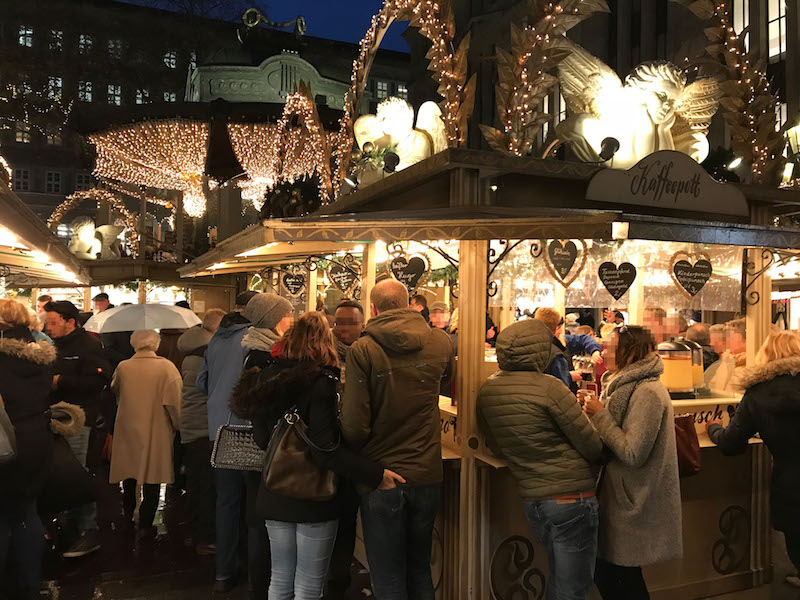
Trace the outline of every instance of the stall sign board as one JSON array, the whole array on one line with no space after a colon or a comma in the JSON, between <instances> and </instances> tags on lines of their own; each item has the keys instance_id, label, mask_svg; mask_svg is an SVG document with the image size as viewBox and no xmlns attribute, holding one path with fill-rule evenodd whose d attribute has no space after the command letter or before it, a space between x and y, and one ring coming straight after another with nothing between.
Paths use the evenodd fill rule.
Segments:
<instances>
[{"instance_id":1,"label":"stall sign board","mask_svg":"<svg viewBox=\"0 0 800 600\"><path fill-rule=\"evenodd\" d=\"M611 262L603 262L598 269L598 276L604 286L615 300L619 300L630 288L635 280L637 273L635 266L627 262L623 263L618 266Z\"/></svg>"},{"instance_id":2,"label":"stall sign board","mask_svg":"<svg viewBox=\"0 0 800 600\"><path fill-rule=\"evenodd\" d=\"M306 284L306 276L302 273L284 273L282 280L284 287L290 295L294 298L298 297L304 289Z\"/></svg>"},{"instance_id":3,"label":"stall sign board","mask_svg":"<svg viewBox=\"0 0 800 600\"><path fill-rule=\"evenodd\" d=\"M619 204L626 204L672 210L745 217L749 215L748 205L744 194L734 185L718 183L695 161L683 153L672 151L660 151L648 156L627 171L610 168L600 170L592 178L587 189L586 200Z\"/></svg>"},{"instance_id":4,"label":"stall sign board","mask_svg":"<svg viewBox=\"0 0 800 600\"><path fill-rule=\"evenodd\" d=\"M694 297L705 286L712 274L712 265L708 260L702 259L695 262L693 266L688 260L680 260L673 265L673 273L676 280L679 284L690 296Z\"/></svg>"},{"instance_id":5,"label":"stall sign board","mask_svg":"<svg viewBox=\"0 0 800 600\"><path fill-rule=\"evenodd\" d=\"M548 247L548 254L553 267L563 281L565 280L575 263L578 255L577 245L571 241L567 241L563 243L559 240L553 240Z\"/></svg>"},{"instance_id":6,"label":"stall sign board","mask_svg":"<svg viewBox=\"0 0 800 600\"><path fill-rule=\"evenodd\" d=\"M402 256L398 256L392 259L390 263L389 268L392 274L397 280L405 285L411 295L424 283L424 280L429 273L430 266L426 258L422 255L413 255L409 258Z\"/></svg>"},{"instance_id":7,"label":"stall sign board","mask_svg":"<svg viewBox=\"0 0 800 600\"><path fill-rule=\"evenodd\" d=\"M328 269L328 276L334 286L344 295L350 297L354 289L359 282L359 275L355 270L337 263L332 263Z\"/></svg>"}]
</instances>

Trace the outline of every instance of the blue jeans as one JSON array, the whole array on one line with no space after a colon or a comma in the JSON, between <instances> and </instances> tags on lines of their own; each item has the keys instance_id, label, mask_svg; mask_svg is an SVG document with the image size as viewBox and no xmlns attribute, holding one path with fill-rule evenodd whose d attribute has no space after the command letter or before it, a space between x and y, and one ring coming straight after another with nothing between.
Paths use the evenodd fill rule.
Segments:
<instances>
[{"instance_id":1,"label":"blue jeans","mask_svg":"<svg viewBox=\"0 0 800 600\"><path fill-rule=\"evenodd\" d=\"M40 583L41 565L45 547L44 528L36 511L36 501L27 504L6 508L0 510L0 597L22 598L37 597Z\"/></svg>"},{"instance_id":2,"label":"blue jeans","mask_svg":"<svg viewBox=\"0 0 800 600\"><path fill-rule=\"evenodd\" d=\"M238 555L240 536L240 525L243 516L242 511L246 498L248 472L226 469L215 469L216 491L216 580L223 580L236 578L239 572ZM267 569L269 544L265 526L255 527L251 525L248 528L248 573L249 583L257 593L266 592L266 579L264 575Z\"/></svg>"},{"instance_id":3,"label":"blue jeans","mask_svg":"<svg viewBox=\"0 0 800 600\"><path fill-rule=\"evenodd\" d=\"M599 520L597 498L591 497L565 503L555 500L529 501L524 503L525 514L532 526L535 538L548 550L549 566L550 574L548 579L546 600L584 600L592 585L597 551L597 540Z\"/></svg>"},{"instance_id":4,"label":"blue jeans","mask_svg":"<svg viewBox=\"0 0 800 600\"><path fill-rule=\"evenodd\" d=\"M380 600L434 600L435 596L431 572L431 551L434 522L441 505L441 484L414 486L402 485L390 490L376 490L361 496L361 517L372 586L376 598Z\"/></svg>"},{"instance_id":5,"label":"blue jeans","mask_svg":"<svg viewBox=\"0 0 800 600\"><path fill-rule=\"evenodd\" d=\"M331 521L316 523L293 523L277 521L266 521L270 541L271 559L271 576L269 588L268 600L317 600L321 598L329 563L336 537L338 521Z\"/></svg>"},{"instance_id":6,"label":"blue jeans","mask_svg":"<svg viewBox=\"0 0 800 600\"><path fill-rule=\"evenodd\" d=\"M66 513L68 520L75 524L79 533L82 534L88 531L98 531L96 503L92 502L87 504L70 509ZM84 427L81 432L76 435L65 438L77 459L84 468L86 467L87 457L91 431L91 427Z\"/></svg>"}]
</instances>

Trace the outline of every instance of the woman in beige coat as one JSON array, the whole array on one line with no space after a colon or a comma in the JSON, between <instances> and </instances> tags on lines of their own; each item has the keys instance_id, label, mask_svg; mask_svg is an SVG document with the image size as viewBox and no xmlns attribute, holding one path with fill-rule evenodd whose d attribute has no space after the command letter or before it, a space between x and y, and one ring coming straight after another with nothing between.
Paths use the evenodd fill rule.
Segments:
<instances>
[{"instance_id":1,"label":"woman in beige coat","mask_svg":"<svg viewBox=\"0 0 800 600\"><path fill-rule=\"evenodd\" d=\"M182 391L182 380L178 370L170 360L155 355L161 339L154 330L141 330L132 334L131 343L136 353L132 358L121 362L114 373L112 388L118 400L110 474L110 483L122 482L124 491L123 504L126 520L131 522L136 504L136 487L139 483L143 489L139 526L143 533L151 533L159 498L160 483L173 483L173 439L178 428Z\"/></svg>"}]
</instances>

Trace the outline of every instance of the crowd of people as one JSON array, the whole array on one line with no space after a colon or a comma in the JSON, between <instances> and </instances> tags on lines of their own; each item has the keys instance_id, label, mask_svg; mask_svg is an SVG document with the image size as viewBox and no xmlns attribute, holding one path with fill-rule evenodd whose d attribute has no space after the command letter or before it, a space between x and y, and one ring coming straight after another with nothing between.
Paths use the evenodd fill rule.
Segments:
<instances>
[{"instance_id":1,"label":"crowd of people","mask_svg":"<svg viewBox=\"0 0 800 600\"><path fill-rule=\"evenodd\" d=\"M319 310L295 317L292 303L273 293L243 292L231 313L209 309L199 325L185 330L143 330L94 335L82 328L84 318L72 303L39 297L38 315L16 300L0 299L0 401L14 428L17 448L12 459L0 466L0 592L12 598L38 598L45 534L41 518L53 465L63 447L84 476L93 431L104 422L108 430L109 483L119 485L123 517L144 541L155 537L154 521L163 484L181 485L186 491L189 541L197 555L215 555L215 592L225 593L245 583L252 597L267 600L343 599L348 589L359 513L373 592L378 600L434 600L430 565L434 522L441 505L442 468L439 397L455 374L458 319L444 303L409 296L404 285L392 279L379 282L371 291L369 320L358 302L342 301L331 318ZM707 378L747 390L729 425L708 423L708 434L726 455L743 452L757 431L775 458L771 505L775 527L784 532L790 559L800 568L800 472L794 459L800 447L795 431L800 424L800 337L795 332L772 332L757 355L755 368L743 369L744 321L734 320L722 327L668 320L656 308L645 313L645 326L625 325L623 313L608 311L597 330L547 307L500 330L487 316L486 344L495 346L499 369L479 390L477 418L489 448L507 463L516 481L533 535L548 551L547 599L582 600L595 584L605 600L650 598L641 567L682 556L681 498L672 400L659 379L664 367L656 351L658 342L678 335L702 345ZM75 502L59 515L66 534L61 555L67 560L85 556L100 549L96 506L75 481ZM211 466L221 430L238 425L251 428L253 442L267 453L263 471ZM571 364L575 354L606 370L597 394L580 385L584 375ZM68 431L54 422L56 406L75 416ZM95 297L95 313L112 307L106 294ZM247 547L247 559L240 565L239 545ZM295 453L291 470L282 466Z\"/></svg>"}]
</instances>

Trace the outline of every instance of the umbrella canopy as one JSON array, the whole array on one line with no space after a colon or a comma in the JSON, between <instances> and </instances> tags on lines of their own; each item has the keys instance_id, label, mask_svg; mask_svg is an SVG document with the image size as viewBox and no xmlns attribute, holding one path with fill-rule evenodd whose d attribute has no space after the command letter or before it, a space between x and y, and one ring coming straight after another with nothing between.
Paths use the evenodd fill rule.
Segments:
<instances>
[{"instance_id":1,"label":"umbrella canopy","mask_svg":"<svg viewBox=\"0 0 800 600\"><path fill-rule=\"evenodd\" d=\"M190 310L179 307L156 304L138 304L112 308L91 317L83 327L88 331L94 333L107 333L122 332L151 329L186 329L202 323L200 319Z\"/></svg>"}]
</instances>

